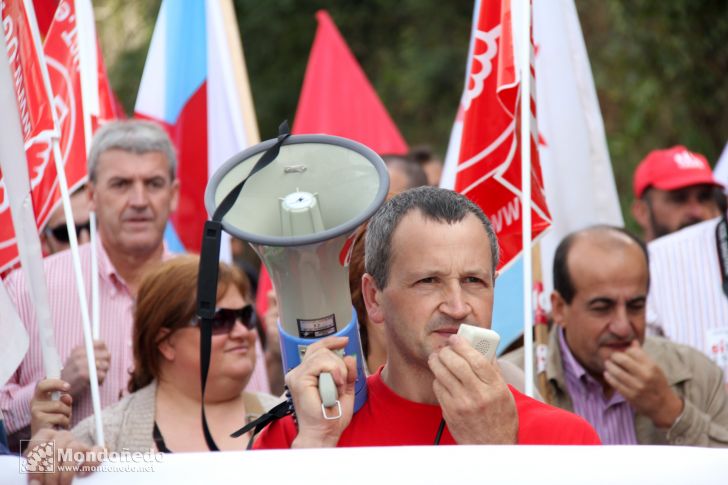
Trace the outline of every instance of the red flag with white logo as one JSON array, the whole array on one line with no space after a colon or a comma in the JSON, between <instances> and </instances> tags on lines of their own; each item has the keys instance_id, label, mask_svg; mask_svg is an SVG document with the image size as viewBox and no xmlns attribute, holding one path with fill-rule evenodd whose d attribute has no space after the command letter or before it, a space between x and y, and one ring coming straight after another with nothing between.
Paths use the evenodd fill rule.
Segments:
<instances>
[{"instance_id":1,"label":"red flag with white logo","mask_svg":"<svg viewBox=\"0 0 728 485\"><path fill-rule=\"evenodd\" d=\"M69 0L60 0L44 43L43 48L53 99L48 98L43 78L42 67L43 60L37 55L30 23L35 16L25 10L30 3L22 0L3 0L2 5L2 19L7 42L7 49L13 75L20 112L32 191L32 198L37 227L42 229L53 210L60 205L60 193L55 165L52 158L51 139L59 136L61 154L70 192L85 182L87 171L78 41L78 28L74 2ZM0 180L0 275L19 261L4 184ZM94 130L105 121L117 118L117 110L100 53L98 60L99 114L92 119ZM59 131L55 130L51 109L55 110Z\"/></svg>"},{"instance_id":2,"label":"red flag with white logo","mask_svg":"<svg viewBox=\"0 0 728 485\"><path fill-rule=\"evenodd\" d=\"M52 106L46 92L42 69L42 61L37 52L31 22L36 20L26 10L26 3L21 0L2 0L2 23L20 116L24 145L26 153L32 198L37 226L41 227L47 220L54 202L53 197L56 172L52 157L51 140L56 134L51 110ZM4 272L18 261L18 255L6 188L6 180L0 180L0 273Z\"/></svg>"},{"instance_id":3,"label":"red flag with white logo","mask_svg":"<svg viewBox=\"0 0 728 485\"><path fill-rule=\"evenodd\" d=\"M510 0L482 0L471 45L467 84L461 101L462 119L462 135L455 178L454 189L462 193L479 205L490 219L497 234L501 250L500 268L511 262L522 250L521 206L520 125L520 81L514 53L514 40L510 4ZM532 236L534 240L550 226L551 219L546 202L536 142L535 99L531 97L531 132ZM531 74L534 78L534 70L531 64Z\"/></svg>"},{"instance_id":4,"label":"red flag with white logo","mask_svg":"<svg viewBox=\"0 0 728 485\"><path fill-rule=\"evenodd\" d=\"M43 48L49 73L52 95L60 131L60 148L70 193L86 181L87 171L87 161L86 157L87 143L84 130L84 108L81 91L81 68L77 17L74 2L70 0L60 0L44 43ZM100 50L97 45L98 59L98 72L99 114L91 113L93 132L106 121L116 119L117 115ZM56 184L54 203L59 203L60 193Z\"/></svg>"}]
</instances>

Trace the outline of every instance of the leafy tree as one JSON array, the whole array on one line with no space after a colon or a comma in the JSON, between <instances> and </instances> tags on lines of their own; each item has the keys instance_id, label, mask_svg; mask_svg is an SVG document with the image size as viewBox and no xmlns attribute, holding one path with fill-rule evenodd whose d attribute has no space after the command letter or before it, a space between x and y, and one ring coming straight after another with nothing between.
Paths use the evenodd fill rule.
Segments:
<instances>
[{"instance_id":1,"label":"leafy tree","mask_svg":"<svg viewBox=\"0 0 728 485\"><path fill-rule=\"evenodd\" d=\"M668 1L634 0L626 1L578 0L577 4L594 75L605 123L612 162L624 213L627 218L632 197L631 185L634 168L650 150L681 144L706 155L711 162L715 162L728 138L728 50L724 47L728 34L728 2L717 0L672 0ZM637 227L629 216L628 225L632 228Z\"/></svg>"},{"instance_id":2,"label":"leafy tree","mask_svg":"<svg viewBox=\"0 0 728 485\"><path fill-rule=\"evenodd\" d=\"M293 119L316 26L314 14L320 8L327 9L409 144L428 143L444 154L463 85L473 0L453 0L444 3L431 0L313 0L305 2L290 0L234 0L262 139L273 137L282 118ZM728 72L728 3L724 0L576 0L602 109L614 171L624 213L630 228L636 227L629 217L632 171L649 150L681 143L715 161L728 137L728 91L725 79ZM95 2L99 31L108 63L111 82L127 111L131 114L160 0L100 0Z\"/></svg>"}]
</instances>

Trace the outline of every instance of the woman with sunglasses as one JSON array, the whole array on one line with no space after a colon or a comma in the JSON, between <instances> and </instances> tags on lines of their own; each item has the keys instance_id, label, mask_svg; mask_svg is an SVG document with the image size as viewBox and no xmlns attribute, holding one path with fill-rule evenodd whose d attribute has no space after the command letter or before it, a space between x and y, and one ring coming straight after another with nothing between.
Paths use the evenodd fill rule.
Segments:
<instances>
[{"instance_id":1,"label":"woman with sunglasses","mask_svg":"<svg viewBox=\"0 0 728 485\"><path fill-rule=\"evenodd\" d=\"M133 338L134 367L128 386L131 393L116 404L104 410L102 416L106 445L111 450L147 451L154 446L160 452L208 451L201 424L200 355L200 320L195 316L197 279L199 260L198 256L181 256L165 262L150 271L143 279L136 304ZM230 434L278 403L278 399L266 394L243 392L255 366L256 320L250 297L250 286L244 273L221 262L218 282L217 307L213 325L212 350L205 397L205 411L210 431L219 450L243 450L248 441L246 437L232 439ZM91 444L95 442L93 417L88 417L71 430L80 442Z\"/></svg>"}]
</instances>

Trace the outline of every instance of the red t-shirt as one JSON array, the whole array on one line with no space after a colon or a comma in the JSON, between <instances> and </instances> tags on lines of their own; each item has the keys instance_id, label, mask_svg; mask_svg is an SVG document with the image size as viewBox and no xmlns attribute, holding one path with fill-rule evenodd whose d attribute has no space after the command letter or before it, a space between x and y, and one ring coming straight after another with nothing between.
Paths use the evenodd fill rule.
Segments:
<instances>
[{"instance_id":1,"label":"red t-shirt","mask_svg":"<svg viewBox=\"0 0 728 485\"><path fill-rule=\"evenodd\" d=\"M367 379L368 400L354 416L338 442L338 447L369 446L433 445L442 416L441 406L412 402L401 397L388 388L381 378L381 370ZM601 444L598 434L583 418L528 397L509 386L515 400L519 419L518 444L582 445ZM297 434L297 429L290 415L271 424L261 432L254 444L254 449L266 449L289 448ZM446 426L440 444L456 444Z\"/></svg>"}]
</instances>

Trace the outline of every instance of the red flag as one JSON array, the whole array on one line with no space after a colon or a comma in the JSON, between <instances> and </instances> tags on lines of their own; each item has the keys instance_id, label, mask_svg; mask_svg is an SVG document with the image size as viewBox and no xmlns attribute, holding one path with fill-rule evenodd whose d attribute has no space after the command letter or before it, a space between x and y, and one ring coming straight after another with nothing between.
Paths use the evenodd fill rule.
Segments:
<instances>
[{"instance_id":1,"label":"red flag","mask_svg":"<svg viewBox=\"0 0 728 485\"><path fill-rule=\"evenodd\" d=\"M43 67L34 38L34 16L25 11L25 3L21 0L3 0L2 5L2 17L3 29L7 44L7 52L13 74L15 91L19 107L32 193L32 199L35 210L36 222L39 227L47 221L53 201L53 185L56 178L55 166L52 162L51 145L51 138L57 136L42 71ZM0 184L0 273L17 263L18 256L4 180Z\"/></svg>"},{"instance_id":2,"label":"red flag","mask_svg":"<svg viewBox=\"0 0 728 485\"><path fill-rule=\"evenodd\" d=\"M41 37L45 38L53 19L56 10L60 0L32 0Z\"/></svg>"},{"instance_id":3,"label":"red flag","mask_svg":"<svg viewBox=\"0 0 728 485\"><path fill-rule=\"evenodd\" d=\"M86 181L87 172L86 145L84 130L84 109L81 92L81 75L79 54L77 17L73 0L60 0L43 47L48 67L54 106L61 133L60 147L70 192ZM116 118L115 108L100 50L97 46L98 61L100 114L91 118L94 131L102 123ZM60 193L56 183L55 203L59 201Z\"/></svg>"},{"instance_id":4,"label":"red flag","mask_svg":"<svg viewBox=\"0 0 728 485\"><path fill-rule=\"evenodd\" d=\"M328 13L320 9L316 14L318 26L308 63L292 131L293 134L316 134L321 133L349 138L365 145L380 154L406 154L409 150L405 141ZM262 316L268 307L267 292L273 288L266 268L262 265L256 300L257 309Z\"/></svg>"},{"instance_id":5,"label":"red flag","mask_svg":"<svg viewBox=\"0 0 728 485\"><path fill-rule=\"evenodd\" d=\"M24 0L4 0L2 16L8 42L8 55L15 78L16 93L20 110L31 184L33 205L38 229L44 226L53 210L61 202L55 165L52 158L51 138L60 136L60 150L70 191L85 182L87 172L78 52L78 30L73 2L69 0L59 2L43 47L45 62L39 54L33 35L34 16L26 12ZM13 228L3 186L0 181L0 273L15 264L18 256ZM100 122L115 118L117 113L103 63L99 54L99 86L101 111L93 123L96 128ZM43 76L43 61L48 72L53 99L49 100ZM54 110L59 126L56 130L51 109Z\"/></svg>"},{"instance_id":6,"label":"red flag","mask_svg":"<svg viewBox=\"0 0 728 485\"><path fill-rule=\"evenodd\" d=\"M499 267L507 265L522 251L520 141L520 81L515 61L510 6L510 0L484 0L481 5L473 41L468 81L461 105L463 112L463 130L454 189L462 193L479 205L490 219L498 236L502 254ZM546 202L536 142L535 122L532 121L531 153L532 215L532 238L536 238L550 226L551 219ZM531 98L531 116L535 120L535 100ZM531 74L536 77L532 65Z\"/></svg>"},{"instance_id":7,"label":"red flag","mask_svg":"<svg viewBox=\"0 0 728 485\"><path fill-rule=\"evenodd\" d=\"M295 134L322 133L350 138L363 144L380 154L405 154L408 150L408 146L329 15L325 10L319 10L316 15L318 26L308 63L292 131Z\"/></svg>"}]
</instances>

